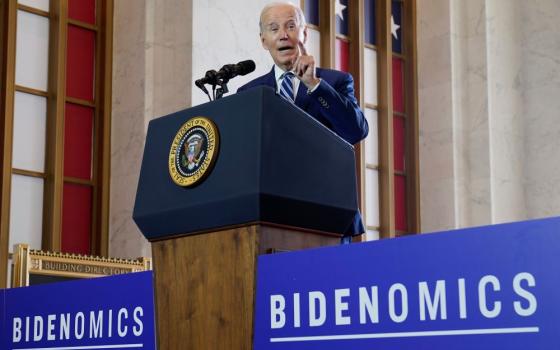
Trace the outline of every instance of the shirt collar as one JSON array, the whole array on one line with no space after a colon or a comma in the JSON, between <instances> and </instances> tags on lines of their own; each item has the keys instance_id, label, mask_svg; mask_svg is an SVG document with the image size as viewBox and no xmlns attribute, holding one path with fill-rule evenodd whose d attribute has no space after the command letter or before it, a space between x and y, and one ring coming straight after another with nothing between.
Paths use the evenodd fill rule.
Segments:
<instances>
[{"instance_id":1,"label":"shirt collar","mask_svg":"<svg viewBox=\"0 0 560 350\"><path fill-rule=\"evenodd\" d=\"M287 73L283 69L276 65L274 65L274 69L275 79L278 83L283 77L284 73Z\"/></svg>"},{"instance_id":2,"label":"shirt collar","mask_svg":"<svg viewBox=\"0 0 560 350\"><path fill-rule=\"evenodd\" d=\"M283 76L286 71L283 70L283 69L276 65L274 65L274 70L276 86L276 92L279 92L282 82ZM294 95L294 98L297 99L300 83L299 79L295 78L293 79L292 79Z\"/></svg>"}]
</instances>

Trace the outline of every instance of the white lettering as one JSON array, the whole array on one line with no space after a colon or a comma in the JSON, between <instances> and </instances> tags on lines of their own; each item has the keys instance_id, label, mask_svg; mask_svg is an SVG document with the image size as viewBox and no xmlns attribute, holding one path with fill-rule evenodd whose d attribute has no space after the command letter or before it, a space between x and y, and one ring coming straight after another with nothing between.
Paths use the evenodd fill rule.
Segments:
<instances>
[{"instance_id":1,"label":"white lettering","mask_svg":"<svg viewBox=\"0 0 560 350\"><path fill-rule=\"evenodd\" d=\"M55 324L54 323L56 320L56 315L52 315L52 314L47 316L47 340L49 341L56 340L56 337L54 333L55 328Z\"/></svg>"},{"instance_id":2,"label":"white lettering","mask_svg":"<svg viewBox=\"0 0 560 350\"><path fill-rule=\"evenodd\" d=\"M78 312L75 317L74 322L74 335L76 339L82 339L84 335L85 329L85 316L83 312Z\"/></svg>"},{"instance_id":3,"label":"white lettering","mask_svg":"<svg viewBox=\"0 0 560 350\"><path fill-rule=\"evenodd\" d=\"M19 342L21 340L22 334L21 329L22 323L22 319L18 317L14 317L16 318L13 318L13 325L12 342L15 343Z\"/></svg>"},{"instance_id":4,"label":"white lettering","mask_svg":"<svg viewBox=\"0 0 560 350\"><path fill-rule=\"evenodd\" d=\"M427 307L430 319L433 320L437 319L438 307L440 311L440 318L443 320L447 319L446 300L446 286L444 280L439 280L436 282L436 286L433 300L429 291L427 282L419 282L419 296L420 318L422 321L426 321L426 307Z\"/></svg>"},{"instance_id":5,"label":"white lettering","mask_svg":"<svg viewBox=\"0 0 560 350\"><path fill-rule=\"evenodd\" d=\"M271 329L283 328L285 324L286 318L284 310L285 308L285 298L281 295L271 295L270 300L271 318L270 316L271 322Z\"/></svg>"},{"instance_id":6,"label":"white lettering","mask_svg":"<svg viewBox=\"0 0 560 350\"><path fill-rule=\"evenodd\" d=\"M97 310L72 313L66 313L17 317L12 318L12 343L35 342L73 340L80 340L85 338L98 339L112 336L112 326L114 325L119 337L126 337L129 329L137 336L143 335L144 325L143 321L144 309L137 305L134 309L120 308L116 314L111 310ZM271 305L273 309L271 318L277 322L275 326L284 327L286 320L286 315L284 311L286 304L283 296L279 295L271 299ZM294 293L294 326L299 327L301 323L300 294ZM318 320L323 323L326 318L324 294L322 300L319 300ZM348 310L347 303L343 303L338 297L339 303L347 305L340 310ZM115 316L116 320L111 319Z\"/></svg>"},{"instance_id":7,"label":"white lettering","mask_svg":"<svg viewBox=\"0 0 560 350\"><path fill-rule=\"evenodd\" d=\"M99 309L97 316L97 320L96 317L95 311L90 311L90 321L89 338L102 338L103 330L103 311Z\"/></svg>"},{"instance_id":8,"label":"white lettering","mask_svg":"<svg viewBox=\"0 0 560 350\"><path fill-rule=\"evenodd\" d=\"M43 319L42 317L37 315L37 316L34 317L34 325L33 340L35 341L39 341L42 339L43 333Z\"/></svg>"},{"instance_id":9,"label":"white lettering","mask_svg":"<svg viewBox=\"0 0 560 350\"><path fill-rule=\"evenodd\" d=\"M521 316L530 316L536 312L537 306L537 300L534 295L522 287L521 284L522 281L526 281L529 287L535 287L536 283L534 276L532 274L525 272L517 274L514 278L513 283L513 287L516 294L523 298L528 302L528 306L525 309L522 305L520 301L514 301L514 308L516 313Z\"/></svg>"},{"instance_id":10,"label":"white lettering","mask_svg":"<svg viewBox=\"0 0 560 350\"><path fill-rule=\"evenodd\" d=\"M121 308L118 313L118 323L117 327L118 329L118 335L121 337L125 337L127 333L128 328L125 324L123 328L123 323L122 321L123 317L124 314L124 319L128 319L128 312L126 308Z\"/></svg>"},{"instance_id":11,"label":"white lettering","mask_svg":"<svg viewBox=\"0 0 560 350\"><path fill-rule=\"evenodd\" d=\"M30 331L30 317L26 317L26 326L25 337L25 341L27 342L29 341Z\"/></svg>"},{"instance_id":12,"label":"white lettering","mask_svg":"<svg viewBox=\"0 0 560 350\"><path fill-rule=\"evenodd\" d=\"M293 298L294 305L293 309L294 313L294 326L295 328L299 328L301 326L300 307L300 294L298 293L294 293Z\"/></svg>"},{"instance_id":13,"label":"white lettering","mask_svg":"<svg viewBox=\"0 0 560 350\"><path fill-rule=\"evenodd\" d=\"M361 325L366 323L366 310L369 317L371 323L379 323L379 317L378 294L378 286L371 286L371 298L368 294L367 290L364 286L359 288L359 298L360 320Z\"/></svg>"},{"instance_id":14,"label":"white lettering","mask_svg":"<svg viewBox=\"0 0 560 350\"><path fill-rule=\"evenodd\" d=\"M488 308L486 300L486 285L491 284L493 291L500 291L500 282L495 276L491 275L485 275L479 282L478 288L479 300L479 307L481 312L484 317L489 318L495 318L500 314L501 310L501 302L497 301L493 303L493 308L491 309Z\"/></svg>"},{"instance_id":15,"label":"white lettering","mask_svg":"<svg viewBox=\"0 0 560 350\"><path fill-rule=\"evenodd\" d=\"M70 313L66 313L68 314L60 314L60 340L69 339L70 339Z\"/></svg>"},{"instance_id":16,"label":"white lettering","mask_svg":"<svg viewBox=\"0 0 560 350\"><path fill-rule=\"evenodd\" d=\"M141 336L143 332L143 323L141 319L143 315L143 308L139 306L134 309L133 314L133 318L136 324L133 328L133 332L135 336Z\"/></svg>"},{"instance_id":17,"label":"white lettering","mask_svg":"<svg viewBox=\"0 0 560 350\"><path fill-rule=\"evenodd\" d=\"M322 292L318 291L309 292L309 326L312 327L320 326L324 324L326 320L326 300L325 296ZM319 313L317 316L316 307L316 302L320 303L318 309Z\"/></svg>"},{"instance_id":18,"label":"white lettering","mask_svg":"<svg viewBox=\"0 0 560 350\"><path fill-rule=\"evenodd\" d=\"M112 309L109 309L108 324L108 337L111 338L112 336Z\"/></svg>"},{"instance_id":19,"label":"white lettering","mask_svg":"<svg viewBox=\"0 0 560 350\"><path fill-rule=\"evenodd\" d=\"M459 306L460 318L463 319L467 319L466 296L465 280L466 279L462 278L458 280L459 300Z\"/></svg>"},{"instance_id":20,"label":"white lettering","mask_svg":"<svg viewBox=\"0 0 560 350\"><path fill-rule=\"evenodd\" d=\"M342 298L350 296L350 289L335 289L335 325L347 325L351 324L351 320L350 316L343 316L343 311L348 311L348 303L342 301Z\"/></svg>"},{"instance_id":21,"label":"white lettering","mask_svg":"<svg viewBox=\"0 0 560 350\"><path fill-rule=\"evenodd\" d=\"M390 318L395 322L400 323L406 320L408 313L408 296L406 288L403 284L397 283L391 286L389 290L389 297L388 295L389 303L389 308ZM396 314L395 297L395 293L399 290L401 297L401 314L399 315Z\"/></svg>"}]
</instances>

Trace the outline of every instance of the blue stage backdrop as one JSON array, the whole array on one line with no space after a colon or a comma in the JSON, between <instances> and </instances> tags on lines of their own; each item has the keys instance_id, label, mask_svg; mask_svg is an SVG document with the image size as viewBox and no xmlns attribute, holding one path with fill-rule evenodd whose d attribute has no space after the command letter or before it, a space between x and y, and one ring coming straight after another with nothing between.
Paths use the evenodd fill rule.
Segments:
<instances>
[{"instance_id":1,"label":"blue stage backdrop","mask_svg":"<svg viewBox=\"0 0 560 350\"><path fill-rule=\"evenodd\" d=\"M434 350L560 349L560 274L557 270L560 259L560 218L547 219L483 227L358 244L263 256L259 257L258 270L254 350L312 350L380 349L387 350L419 349Z\"/></svg>"},{"instance_id":2,"label":"blue stage backdrop","mask_svg":"<svg viewBox=\"0 0 560 350\"><path fill-rule=\"evenodd\" d=\"M0 294L0 349L25 349L29 350L48 349L131 349L135 348L148 349L156 349L154 315L153 275L151 271L109 277L79 280L3 290Z\"/></svg>"}]
</instances>

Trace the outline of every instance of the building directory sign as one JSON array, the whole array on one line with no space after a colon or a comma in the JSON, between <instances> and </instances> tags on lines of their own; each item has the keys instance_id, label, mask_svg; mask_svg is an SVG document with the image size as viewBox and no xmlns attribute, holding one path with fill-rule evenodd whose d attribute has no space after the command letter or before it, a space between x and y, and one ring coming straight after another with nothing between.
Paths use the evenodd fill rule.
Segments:
<instances>
[{"instance_id":1,"label":"building directory sign","mask_svg":"<svg viewBox=\"0 0 560 350\"><path fill-rule=\"evenodd\" d=\"M66 349L123 349L127 348L156 349L154 315L153 272L149 271L114 276L39 285L28 287L0 290L0 349L21 350Z\"/></svg>"},{"instance_id":2,"label":"building directory sign","mask_svg":"<svg viewBox=\"0 0 560 350\"><path fill-rule=\"evenodd\" d=\"M254 344L254 350L275 350L280 349L303 350L381 349L385 350L416 349L444 350L558 349L560 342L560 298L560 273L557 268L560 257L560 218L546 219L466 229L454 231L303 251L259 256L258 267Z\"/></svg>"}]
</instances>

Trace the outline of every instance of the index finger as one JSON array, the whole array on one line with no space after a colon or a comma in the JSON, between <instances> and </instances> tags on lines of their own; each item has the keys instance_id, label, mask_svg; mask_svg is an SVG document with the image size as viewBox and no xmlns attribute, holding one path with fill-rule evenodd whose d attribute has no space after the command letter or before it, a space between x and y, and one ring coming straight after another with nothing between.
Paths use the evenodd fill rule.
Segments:
<instances>
[{"instance_id":1,"label":"index finger","mask_svg":"<svg viewBox=\"0 0 560 350\"><path fill-rule=\"evenodd\" d=\"M306 49L305 46L302 41L298 41L298 46L300 50L301 54L302 55L303 55L307 56L308 54Z\"/></svg>"}]
</instances>

